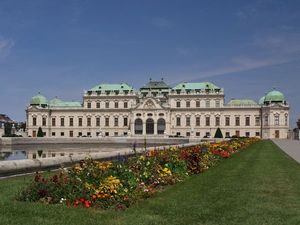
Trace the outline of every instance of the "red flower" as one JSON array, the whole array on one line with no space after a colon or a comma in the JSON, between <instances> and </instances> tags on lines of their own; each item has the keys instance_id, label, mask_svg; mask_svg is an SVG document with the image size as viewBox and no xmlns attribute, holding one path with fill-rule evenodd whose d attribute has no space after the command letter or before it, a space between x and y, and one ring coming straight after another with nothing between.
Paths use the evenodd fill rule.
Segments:
<instances>
[{"instance_id":1,"label":"red flower","mask_svg":"<svg viewBox=\"0 0 300 225\"><path fill-rule=\"evenodd\" d=\"M86 208L90 208L91 206L91 202L88 200L87 199L84 203L84 205Z\"/></svg>"},{"instance_id":2,"label":"red flower","mask_svg":"<svg viewBox=\"0 0 300 225\"><path fill-rule=\"evenodd\" d=\"M41 189L39 192L40 197L42 198L46 196L47 192L45 189Z\"/></svg>"},{"instance_id":3,"label":"red flower","mask_svg":"<svg viewBox=\"0 0 300 225\"><path fill-rule=\"evenodd\" d=\"M41 177L37 172L35 177L35 179L34 177L35 182L39 182Z\"/></svg>"}]
</instances>

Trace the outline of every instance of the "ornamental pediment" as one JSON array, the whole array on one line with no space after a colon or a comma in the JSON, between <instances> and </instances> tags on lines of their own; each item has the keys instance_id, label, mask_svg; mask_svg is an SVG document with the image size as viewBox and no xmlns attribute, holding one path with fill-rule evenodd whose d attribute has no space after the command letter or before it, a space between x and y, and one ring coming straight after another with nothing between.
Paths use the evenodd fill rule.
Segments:
<instances>
[{"instance_id":1,"label":"ornamental pediment","mask_svg":"<svg viewBox=\"0 0 300 225\"><path fill-rule=\"evenodd\" d=\"M137 106L137 109L162 109L162 107L157 100L156 100L152 98L147 98L149 99L146 99Z\"/></svg>"}]
</instances>

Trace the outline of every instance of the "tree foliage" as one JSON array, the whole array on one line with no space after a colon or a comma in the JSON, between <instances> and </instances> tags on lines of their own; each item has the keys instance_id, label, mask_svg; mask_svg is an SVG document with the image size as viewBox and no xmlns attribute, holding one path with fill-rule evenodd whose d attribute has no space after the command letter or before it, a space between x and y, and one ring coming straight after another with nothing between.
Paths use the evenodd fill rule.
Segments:
<instances>
[{"instance_id":1,"label":"tree foliage","mask_svg":"<svg viewBox=\"0 0 300 225\"><path fill-rule=\"evenodd\" d=\"M4 126L4 135L8 137L10 137L12 134L12 124L10 123L5 123Z\"/></svg>"},{"instance_id":2,"label":"tree foliage","mask_svg":"<svg viewBox=\"0 0 300 225\"><path fill-rule=\"evenodd\" d=\"M223 135L221 129L218 127L215 134L214 138L223 138Z\"/></svg>"},{"instance_id":3,"label":"tree foliage","mask_svg":"<svg viewBox=\"0 0 300 225\"><path fill-rule=\"evenodd\" d=\"M41 127L39 127L38 130L37 137L44 137L44 134Z\"/></svg>"}]
</instances>

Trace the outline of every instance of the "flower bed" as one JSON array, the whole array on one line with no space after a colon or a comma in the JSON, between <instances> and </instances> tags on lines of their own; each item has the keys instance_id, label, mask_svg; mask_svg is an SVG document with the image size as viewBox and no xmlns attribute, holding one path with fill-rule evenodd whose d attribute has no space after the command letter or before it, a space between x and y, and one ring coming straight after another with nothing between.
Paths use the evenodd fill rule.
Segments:
<instances>
[{"instance_id":1,"label":"flower bed","mask_svg":"<svg viewBox=\"0 0 300 225\"><path fill-rule=\"evenodd\" d=\"M245 139L236 139L212 144L208 143L191 147L172 148L161 150L154 149L144 152L140 155L114 161L98 161L87 159L75 165L69 169L63 169L57 174L51 177L43 177L41 174L37 173L32 183L19 193L16 199L24 201L43 202L50 204L65 204L72 207L99 208L111 208L122 209L128 207L137 201L143 199L148 198L156 192L162 190L164 186L174 184L183 180L187 177L191 175L200 173L206 170L221 160L230 157L230 155L257 141L254 137Z\"/></svg>"}]
</instances>

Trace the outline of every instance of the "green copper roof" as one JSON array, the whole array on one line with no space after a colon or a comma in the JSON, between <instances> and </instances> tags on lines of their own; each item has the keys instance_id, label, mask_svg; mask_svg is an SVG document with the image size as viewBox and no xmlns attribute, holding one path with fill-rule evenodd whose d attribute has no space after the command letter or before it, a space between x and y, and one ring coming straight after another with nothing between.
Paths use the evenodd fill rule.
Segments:
<instances>
[{"instance_id":1,"label":"green copper roof","mask_svg":"<svg viewBox=\"0 0 300 225\"><path fill-rule=\"evenodd\" d=\"M100 84L90 89L89 91L131 91L134 89L126 83L122 83L120 84Z\"/></svg>"},{"instance_id":2,"label":"green copper roof","mask_svg":"<svg viewBox=\"0 0 300 225\"><path fill-rule=\"evenodd\" d=\"M258 104L254 101L250 99L234 99L230 101L229 100L228 105L240 106L238 105L256 105Z\"/></svg>"},{"instance_id":3,"label":"green copper roof","mask_svg":"<svg viewBox=\"0 0 300 225\"><path fill-rule=\"evenodd\" d=\"M259 103L261 105L263 105L265 100L265 96L264 96L260 98Z\"/></svg>"},{"instance_id":4,"label":"green copper roof","mask_svg":"<svg viewBox=\"0 0 300 225\"><path fill-rule=\"evenodd\" d=\"M50 107L61 107L65 108L72 107L81 107L81 103L80 102L70 101L72 102L63 101L56 97L50 101L49 104Z\"/></svg>"},{"instance_id":5,"label":"green copper roof","mask_svg":"<svg viewBox=\"0 0 300 225\"><path fill-rule=\"evenodd\" d=\"M210 82L195 82L191 83L183 82L184 83L180 83L173 88L176 90L184 90L182 89L191 90L203 90L208 89L212 90L216 89L220 89L219 87L214 84Z\"/></svg>"},{"instance_id":6,"label":"green copper roof","mask_svg":"<svg viewBox=\"0 0 300 225\"><path fill-rule=\"evenodd\" d=\"M46 97L40 94L37 95L32 97L30 104L33 105L47 105L48 103L48 101Z\"/></svg>"},{"instance_id":7,"label":"green copper roof","mask_svg":"<svg viewBox=\"0 0 300 225\"><path fill-rule=\"evenodd\" d=\"M265 97L265 100L263 101L268 102L284 102L285 100L285 96L283 95L284 94L276 90L272 90L274 91L270 91Z\"/></svg>"}]
</instances>

